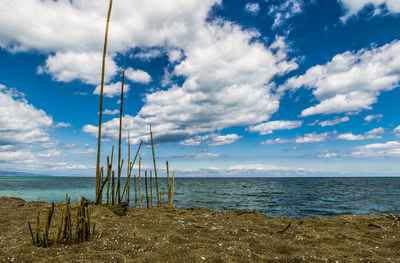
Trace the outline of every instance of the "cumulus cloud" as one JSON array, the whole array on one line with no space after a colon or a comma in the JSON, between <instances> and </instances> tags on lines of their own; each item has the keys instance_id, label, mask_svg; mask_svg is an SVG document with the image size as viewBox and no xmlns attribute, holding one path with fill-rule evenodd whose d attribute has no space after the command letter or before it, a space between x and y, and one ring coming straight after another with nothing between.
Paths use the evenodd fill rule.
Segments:
<instances>
[{"instance_id":1,"label":"cumulus cloud","mask_svg":"<svg viewBox=\"0 0 400 263\"><path fill-rule=\"evenodd\" d=\"M115 115L119 113L119 110L117 109L112 110L106 109L103 111L104 116L105 115Z\"/></svg>"},{"instance_id":2,"label":"cumulus cloud","mask_svg":"<svg viewBox=\"0 0 400 263\"><path fill-rule=\"evenodd\" d=\"M400 125L396 127L393 131L395 133L396 137L400 137Z\"/></svg>"},{"instance_id":3,"label":"cumulus cloud","mask_svg":"<svg viewBox=\"0 0 400 263\"><path fill-rule=\"evenodd\" d=\"M375 143L357 147L355 152L349 154L349 156L354 157L400 157L400 142L396 141L388 141L390 142L382 143Z\"/></svg>"},{"instance_id":4,"label":"cumulus cloud","mask_svg":"<svg viewBox=\"0 0 400 263\"><path fill-rule=\"evenodd\" d=\"M333 120L320 121L318 124L322 127L331 126L337 125L338 124L349 121L350 119L350 118L346 116L341 118L336 118Z\"/></svg>"},{"instance_id":5,"label":"cumulus cloud","mask_svg":"<svg viewBox=\"0 0 400 263\"><path fill-rule=\"evenodd\" d=\"M339 154L331 152L324 152L326 153L321 153L317 155L318 157L323 158L329 158L338 157L339 155Z\"/></svg>"},{"instance_id":6,"label":"cumulus cloud","mask_svg":"<svg viewBox=\"0 0 400 263\"><path fill-rule=\"evenodd\" d=\"M125 72L125 77L131 81L134 82L144 83L145 84L150 82L151 81L151 77L147 72L140 70L135 70L131 68L128 68Z\"/></svg>"},{"instance_id":7,"label":"cumulus cloud","mask_svg":"<svg viewBox=\"0 0 400 263\"><path fill-rule=\"evenodd\" d=\"M254 15L257 15L260 10L260 7L258 3L252 3L250 2L245 5L245 10L250 13Z\"/></svg>"},{"instance_id":8,"label":"cumulus cloud","mask_svg":"<svg viewBox=\"0 0 400 263\"><path fill-rule=\"evenodd\" d=\"M104 85L103 90L103 96L110 98L117 96L121 96L121 90L122 82L117 82L108 85ZM97 86L93 92L93 94L100 95L101 88L100 84L99 86ZM124 94L127 94L130 89L130 88L129 84L125 84L124 82Z\"/></svg>"},{"instance_id":9,"label":"cumulus cloud","mask_svg":"<svg viewBox=\"0 0 400 263\"><path fill-rule=\"evenodd\" d=\"M288 61L283 50L279 47L270 48L257 41L258 32L250 30L244 30L239 26L226 21L207 22L195 32L196 36L193 41L187 42L182 48L186 57L174 67L172 74L185 77L183 84L179 86L174 84L168 89L146 94L144 100L145 104L136 116L125 115L123 121L125 138L129 129L132 133L132 138L147 139L148 127L152 125L155 135L161 141L177 141L190 138L202 133L209 133L233 126L245 126L266 121L279 107L280 94L270 93L271 85L267 83L275 76L284 74L296 68L297 64L293 60ZM118 120L114 119L103 124L105 137L116 138L118 127ZM96 136L96 127L88 124L83 130Z\"/></svg>"},{"instance_id":10,"label":"cumulus cloud","mask_svg":"<svg viewBox=\"0 0 400 263\"><path fill-rule=\"evenodd\" d=\"M275 139L270 139L266 141L262 142L261 141L261 145L266 145L277 144L288 143L292 141L292 140L285 139L281 138L277 138Z\"/></svg>"},{"instance_id":11,"label":"cumulus cloud","mask_svg":"<svg viewBox=\"0 0 400 263\"><path fill-rule=\"evenodd\" d=\"M71 125L71 123L61 122L57 122L59 123L56 123L55 127L57 128L64 127L65 128L66 127L70 127Z\"/></svg>"},{"instance_id":12,"label":"cumulus cloud","mask_svg":"<svg viewBox=\"0 0 400 263\"><path fill-rule=\"evenodd\" d=\"M318 65L311 68L303 75L291 78L279 89L296 89L302 87L312 89L314 95L321 103L310 107L302 111L301 116L307 116L317 114L326 114L348 112L357 112L367 109L371 109L371 105L376 102L380 92L391 90L399 86L400 76L400 41L397 40L380 47L369 49L363 49L357 52L347 52L334 56L332 60L324 65Z\"/></svg>"},{"instance_id":13,"label":"cumulus cloud","mask_svg":"<svg viewBox=\"0 0 400 263\"><path fill-rule=\"evenodd\" d=\"M383 116L382 114L377 114L375 115L367 115L364 119L364 121L369 122L375 119L379 119L378 120L384 117Z\"/></svg>"},{"instance_id":14,"label":"cumulus cloud","mask_svg":"<svg viewBox=\"0 0 400 263\"><path fill-rule=\"evenodd\" d=\"M318 134L314 132L313 133L309 133L304 135L304 136L297 137L294 141L296 143L309 143L318 142L322 142L327 140L331 134L328 132Z\"/></svg>"},{"instance_id":15,"label":"cumulus cloud","mask_svg":"<svg viewBox=\"0 0 400 263\"><path fill-rule=\"evenodd\" d=\"M363 140L369 139L373 139L382 138L381 134L385 133L384 132L384 129L381 127L377 128L375 128L370 131L369 131L364 134L356 135L351 134L353 133L347 133L339 134L337 137L338 139L350 141Z\"/></svg>"},{"instance_id":16,"label":"cumulus cloud","mask_svg":"<svg viewBox=\"0 0 400 263\"><path fill-rule=\"evenodd\" d=\"M219 146L231 144L235 142L242 137L236 134L229 134L227 135L213 135L212 137L212 141L207 144L210 146Z\"/></svg>"},{"instance_id":17,"label":"cumulus cloud","mask_svg":"<svg viewBox=\"0 0 400 263\"><path fill-rule=\"evenodd\" d=\"M102 54L97 52L62 52L49 56L47 59L44 66L38 66L38 74L46 73L52 75L53 79L63 82L68 82L74 80L80 80L88 84L96 85L100 84L101 78L100 79L101 74ZM109 82L112 77L119 71L118 67L111 56L106 56L105 79L105 83Z\"/></svg>"},{"instance_id":18,"label":"cumulus cloud","mask_svg":"<svg viewBox=\"0 0 400 263\"><path fill-rule=\"evenodd\" d=\"M374 15L379 14L382 12L381 10L383 6L390 12L393 13L400 13L400 2L397 0L338 0L339 3L343 6L346 11L346 13L342 18L341 16L342 21L346 22L350 17L356 14L360 11L367 6L370 6L374 8Z\"/></svg>"},{"instance_id":19,"label":"cumulus cloud","mask_svg":"<svg viewBox=\"0 0 400 263\"><path fill-rule=\"evenodd\" d=\"M268 13L272 16L274 17L274 22L272 26L272 28L277 28L284 24L287 20L301 13L302 11L302 5L303 5L302 1L298 0L288 0L286 1L270 1L269 4L270 8Z\"/></svg>"},{"instance_id":20,"label":"cumulus cloud","mask_svg":"<svg viewBox=\"0 0 400 263\"><path fill-rule=\"evenodd\" d=\"M275 131L278 130L287 130L297 128L302 126L303 121L269 121L271 122L267 122L251 126L248 129L248 131L253 132L258 132L262 135L271 134Z\"/></svg>"},{"instance_id":21,"label":"cumulus cloud","mask_svg":"<svg viewBox=\"0 0 400 263\"><path fill-rule=\"evenodd\" d=\"M0 145L36 144L37 143L41 144L50 143L51 141L48 131L53 125L53 119L42 110L36 108L32 105L24 98L24 94L13 88L8 88L4 85L0 85Z\"/></svg>"},{"instance_id":22,"label":"cumulus cloud","mask_svg":"<svg viewBox=\"0 0 400 263\"><path fill-rule=\"evenodd\" d=\"M39 72L51 74L54 79L61 81L69 81L73 79L80 79L86 83L97 85L100 75L93 77L93 72L99 72L101 63L94 63L85 69L69 58L81 59L86 63L90 58L93 62L98 56L92 56L103 50L104 33L108 4L108 0L43 1L39 0L18 0L14 1L0 2L0 46L12 52L31 50L37 50L51 55ZM175 46L179 43L183 45L188 41L192 41L195 33L205 20L211 7L221 1L217 0L172 0L161 3L155 0L141 1L137 0L131 1L126 0L114 2L111 16L108 46L108 52L113 55L118 52L123 53L135 47ZM112 77L113 70L108 68L108 62L106 68L107 78ZM73 67L80 67L83 71L78 72ZM99 69L92 69L93 65Z\"/></svg>"}]
</instances>

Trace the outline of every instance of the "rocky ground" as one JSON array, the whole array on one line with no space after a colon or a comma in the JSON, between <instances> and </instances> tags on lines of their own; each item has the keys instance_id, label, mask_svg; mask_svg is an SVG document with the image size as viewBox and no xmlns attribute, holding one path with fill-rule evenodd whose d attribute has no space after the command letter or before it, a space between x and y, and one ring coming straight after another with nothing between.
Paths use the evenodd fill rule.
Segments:
<instances>
[{"instance_id":1,"label":"rocky ground","mask_svg":"<svg viewBox=\"0 0 400 263\"><path fill-rule=\"evenodd\" d=\"M179 210L167 207L147 209L129 209L126 216L119 216L104 206L91 206L91 224L96 223L96 232L93 240L79 244L69 245L65 244L46 248L37 247L32 245L27 221L36 226L36 213L41 210L41 222L44 222L50 204L42 202L27 202L18 198L0 197L0 262L400 262L400 221L396 215L348 215L330 218L319 217L296 219L285 217L272 218L255 211L228 211L218 212L200 208ZM54 223L50 233L50 237L54 235ZM53 221L57 220L57 208Z\"/></svg>"}]
</instances>

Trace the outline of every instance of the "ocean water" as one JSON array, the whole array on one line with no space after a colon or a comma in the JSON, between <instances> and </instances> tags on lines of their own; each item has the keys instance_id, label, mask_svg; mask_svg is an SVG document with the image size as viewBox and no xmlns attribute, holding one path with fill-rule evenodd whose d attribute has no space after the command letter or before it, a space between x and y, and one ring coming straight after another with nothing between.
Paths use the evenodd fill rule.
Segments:
<instances>
[{"instance_id":1,"label":"ocean water","mask_svg":"<svg viewBox=\"0 0 400 263\"><path fill-rule=\"evenodd\" d=\"M364 177L366 178L175 178L174 204L177 208L196 207L203 207L215 210L240 209L255 209L269 216L307 217L312 216L335 216L343 214L400 214L400 177L380 178ZM82 196L94 200L94 192L95 178L83 177L18 176L11 177L0 177L0 196L20 197L26 200L38 200L50 202L54 201L58 202L65 198L66 192L75 202ZM166 178L159 178L159 189L164 188L166 197ZM143 178L141 184L142 193L146 192ZM134 200L133 182L132 181L131 194L131 200ZM153 202L157 199L153 189ZM125 178L123 178L123 186L125 183Z\"/></svg>"}]
</instances>

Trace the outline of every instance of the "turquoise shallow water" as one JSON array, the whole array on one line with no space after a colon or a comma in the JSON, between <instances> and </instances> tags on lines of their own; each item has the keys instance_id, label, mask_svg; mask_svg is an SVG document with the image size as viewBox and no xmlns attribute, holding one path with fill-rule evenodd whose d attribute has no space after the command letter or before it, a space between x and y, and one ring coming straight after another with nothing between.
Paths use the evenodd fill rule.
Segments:
<instances>
[{"instance_id":1,"label":"turquoise shallow water","mask_svg":"<svg viewBox=\"0 0 400 263\"><path fill-rule=\"evenodd\" d=\"M188 207L204 207L215 210L238 209L255 209L270 216L288 216L292 217L321 216L335 216L343 214L385 214L389 213L400 214L400 178L395 177L387 178L375 178L368 177L364 178L175 178L174 205L179 208ZM94 200L94 190L95 178L83 177L59 177L41 176L21 177L0 177L0 196L9 196L20 197L26 200L61 201L67 192L75 202L82 196ZM166 178L160 178L160 188L166 189ZM144 189L144 180L142 180L142 194Z\"/></svg>"}]
</instances>

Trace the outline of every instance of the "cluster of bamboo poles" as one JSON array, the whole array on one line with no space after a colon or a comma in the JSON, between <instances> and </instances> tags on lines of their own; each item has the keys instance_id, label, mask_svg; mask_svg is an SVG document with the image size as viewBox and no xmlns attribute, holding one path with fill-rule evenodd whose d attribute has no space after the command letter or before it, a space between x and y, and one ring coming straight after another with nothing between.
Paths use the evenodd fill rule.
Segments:
<instances>
[{"instance_id":1,"label":"cluster of bamboo poles","mask_svg":"<svg viewBox=\"0 0 400 263\"><path fill-rule=\"evenodd\" d=\"M122 118L124 91L124 70L122 73L122 80L120 106L119 139L118 156L117 173L117 181L115 186L115 175L112 164L113 160L114 147L112 148L111 157L107 156L107 161L106 176L104 179L104 167L100 167L101 134L103 95L104 81L105 63L107 44L109 24L112 6L112 0L110 0L107 18L103 52L102 69L100 95L100 108L99 115L98 138L97 157L96 168L96 198L95 203L100 205L103 201L103 190L107 182L107 204L119 204L130 201L130 191L132 170L136 160L142 144L141 141L138 148L133 162L130 162L130 139L128 133L128 151L127 174L126 184L121 192L121 177L124 160L121 160L121 144L122 122ZM161 206L164 199L164 195L160 193L159 188L154 149L152 130L150 125L150 132L154 170L157 200L157 206ZM135 195L135 209L137 206L137 202L139 199L139 207L142 207L142 200L145 196L141 194L140 179L141 179L140 168L141 158L139 155L139 163L138 190L136 186L136 175L134 175ZM172 173L172 188L170 184L168 162L167 160L167 174L168 196L168 206L172 206L173 199L174 179L174 173ZM147 207L152 207L152 171L150 171L150 205L149 202L147 183L147 171L145 171L146 196L147 202Z\"/></svg>"},{"instance_id":2,"label":"cluster of bamboo poles","mask_svg":"<svg viewBox=\"0 0 400 263\"><path fill-rule=\"evenodd\" d=\"M58 215L54 239L50 239L49 234L51 226L52 218L55 213L55 204L52 203L47 215L44 229L41 232L40 219L40 212L38 212L37 217L36 233L34 234L30 223L28 220L28 225L33 245L47 248L51 245L80 243L91 239L94 237L95 227L95 223L91 231L90 220L89 205L87 200L83 198L81 200L77 205L76 222L76 230L73 232L73 227L70 203L70 199L67 194L65 205L63 202L58 205Z\"/></svg>"},{"instance_id":3,"label":"cluster of bamboo poles","mask_svg":"<svg viewBox=\"0 0 400 263\"><path fill-rule=\"evenodd\" d=\"M133 175L134 195L134 208L143 208L144 197L146 201L146 207L150 208L155 206L159 207L165 204L164 191L163 189L159 189L159 183L155 159L154 146L152 132L150 126L150 134L153 158L155 186L153 183L153 170L148 171L144 170L145 189L142 195L142 182L143 178L142 174L142 158L139 153L142 145L141 141L139 145L133 160L132 162L130 161L131 151L130 137L128 133L128 156L127 175L125 184L123 188L121 186L121 180L122 168L124 163L124 159L121 159L121 139L119 142L118 165L118 175L116 176L113 167L114 146L112 147L111 156L107 156L107 161L106 176L104 177L105 170L103 166L100 169L100 175L96 183L96 204L103 204L103 192L105 192L104 188L107 187L105 199L107 205L112 205L124 203L130 204L132 171L137 159L138 159L138 176ZM174 171L172 174L172 183L170 178L169 165L168 161L166 161L167 175L167 194L168 198L166 203L169 207L173 205L173 197L175 181ZM154 185L157 199L157 203L153 206L153 193Z\"/></svg>"}]
</instances>

